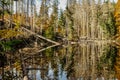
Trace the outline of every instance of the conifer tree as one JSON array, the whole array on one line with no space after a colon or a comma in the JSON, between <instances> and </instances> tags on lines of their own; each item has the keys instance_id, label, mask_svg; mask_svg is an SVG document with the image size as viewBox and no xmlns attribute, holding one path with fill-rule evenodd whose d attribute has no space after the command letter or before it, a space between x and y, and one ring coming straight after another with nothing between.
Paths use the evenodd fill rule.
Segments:
<instances>
[{"instance_id":1,"label":"conifer tree","mask_svg":"<svg viewBox=\"0 0 120 80\"><path fill-rule=\"evenodd\" d=\"M74 20L73 22L73 16L75 8L76 0L72 1L74 0L67 0L67 4L65 14L65 18L66 22L65 20L66 24L65 22L66 32L66 36L67 40L72 40L73 26L74 22L73 24Z\"/></svg>"},{"instance_id":2,"label":"conifer tree","mask_svg":"<svg viewBox=\"0 0 120 80\"><path fill-rule=\"evenodd\" d=\"M39 16L40 14L39 19L40 23L39 21L40 25L40 31L42 35L43 32L43 27L44 29L47 25L48 19L48 7L49 9L48 5L49 1L47 0L42 0L40 9L40 13Z\"/></svg>"}]
</instances>

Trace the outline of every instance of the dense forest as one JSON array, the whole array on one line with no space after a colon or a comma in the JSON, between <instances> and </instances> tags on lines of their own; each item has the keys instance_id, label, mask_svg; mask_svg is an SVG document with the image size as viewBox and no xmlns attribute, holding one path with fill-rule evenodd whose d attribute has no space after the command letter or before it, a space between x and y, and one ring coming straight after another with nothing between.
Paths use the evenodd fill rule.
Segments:
<instances>
[{"instance_id":1,"label":"dense forest","mask_svg":"<svg viewBox=\"0 0 120 80\"><path fill-rule=\"evenodd\" d=\"M24 30L22 33L21 27L27 28L28 29L32 32L34 32L43 36L50 39L57 40L57 38L59 38L63 40L65 39L67 40L78 41L82 39L92 40L93 39L101 40L106 39L112 39L114 35L115 36L117 31L116 31L114 15L115 6L115 2L110 2L110 0L103 2L100 0L97 1L97 2L93 0L81 1L76 1L68 0L66 5L66 9L64 10L58 8L59 2L60 1L54 0L42 0L39 13L37 13L36 5L35 4L34 0L28 0L24 1L20 0L5 0L7 1L1 0L0 14L1 16L1 30L0 32L3 34L0 34L1 38L1 39L17 37L22 37L20 36L25 35ZM52 9L51 13L50 10L50 9Z\"/></svg>"},{"instance_id":2,"label":"dense forest","mask_svg":"<svg viewBox=\"0 0 120 80\"><path fill-rule=\"evenodd\" d=\"M39 8L36 4L36 0L0 0L0 65L1 69L0 74L4 76L4 68L8 67L9 66L11 70L13 64L14 66L16 63L18 67L19 63L15 61L19 56L21 60L20 63L22 63L23 59L23 54L25 53L24 57L27 55L34 55L38 53L43 52L47 49L57 46L61 45L63 46L80 43L91 42L97 42L100 44L99 42L115 42L115 44L117 44L118 49L119 47L120 43L120 0L116 3L114 1L108 0L66 0L66 5L65 9L59 8L60 0L40 0ZM117 74L118 79L120 79L119 75L119 62L115 67ZM26 75L26 72L23 71L23 75ZM25 65L21 65L22 68ZM114 57L112 54L111 52L111 56ZM118 56L119 54L119 50L118 51ZM10 60L10 62L6 61ZM113 53L115 53L114 50Z\"/></svg>"}]
</instances>

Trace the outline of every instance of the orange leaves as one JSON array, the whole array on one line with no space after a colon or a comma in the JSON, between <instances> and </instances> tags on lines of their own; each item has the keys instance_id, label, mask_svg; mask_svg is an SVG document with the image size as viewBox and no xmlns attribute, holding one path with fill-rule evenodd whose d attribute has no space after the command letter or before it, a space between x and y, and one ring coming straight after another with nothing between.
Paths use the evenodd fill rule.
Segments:
<instances>
[{"instance_id":1,"label":"orange leaves","mask_svg":"<svg viewBox=\"0 0 120 80\"><path fill-rule=\"evenodd\" d=\"M118 0L117 5L116 3L114 15L116 23L115 24L117 28L117 35L119 35L120 35L120 0ZM118 36L118 37L119 37L120 36Z\"/></svg>"},{"instance_id":2,"label":"orange leaves","mask_svg":"<svg viewBox=\"0 0 120 80\"><path fill-rule=\"evenodd\" d=\"M118 0L118 1L115 7L115 11L114 15L116 23L115 26L116 24L117 30L117 35L118 35L116 39L117 41L118 42L120 38L120 0ZM117 76L118 80L120 80L120 55L119 57L120 53L120 49L117 54L118 56L116 59L116 65L114 66L115 68L116 74L116 78Z\"/></svg>"},{"instance_id":3,"label":"orange leaves","mask_svg":"<svg viewBox=\"0 0 120 80\"><path fill-rule=\"evenodd\" d=\"M120 80L120 57L119 57L117 58L116 59L116 65L114 66L115 68L116 74L116 78L117 76L118 80ZM119 52L118 54L120 54Z\"/></svg>"},{"instance_id":4,"label":"orange leaves","mask_svg":"<svg viewBox=\"0 0 120 80\"><path fill-rule=\"evenodd\" d=\"M116 22L119 22L120 24L119 20L120 22L120 0L118 0L118 1L115 7L115 12L114 17L116 18Z\"/></svg>"}]
</instances>

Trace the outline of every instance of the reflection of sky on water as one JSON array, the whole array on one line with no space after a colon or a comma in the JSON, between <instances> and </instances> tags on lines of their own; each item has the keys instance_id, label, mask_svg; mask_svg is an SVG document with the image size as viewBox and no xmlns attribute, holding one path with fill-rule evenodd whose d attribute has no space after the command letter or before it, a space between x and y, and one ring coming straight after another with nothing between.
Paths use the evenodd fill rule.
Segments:
<instances>
[{"instance_id":1,"label":"reflection of sky on water","mask_svg":"<svg viewBox=\"0 0 120 80\"><path fill-rule=\"evenodd\" d=\"M67 80L67 74L64 70L62 73L63 74L58 76L62 76L58 79L61 80Z\"/></svg>"},{"instance_id":2,"label":"reflection of sky on water","mask_svg":"<svg viewBox=\"0 0 120 80\"><path fill-rule=\"evenodd\" d=\"M48 73L48 77L51 79L54 79L54 71L51 67L51 63L49 63Z\"/></svg>"},{"instance_id":3,"label":"reflection of sky on water","mask_svg":"<svg viewBox=\"0 0 120 80\"><path fill-rule=\"evenodd\" d=\"M58 78L56 79L61 80L67 80L67 76L66 72L61 70L61 64L58 64ZM48 70L49 68L48 72L48 76L50 79L54 79L55 78L54 75L54 71L51 67L51 63L49 63L49 67Z\"/></svg>"},{"instance_id":4,"label":"reflection of sky on water","mask_svg":"<svg viewBox=\"0 0 120 80\"><path fill-rule=\"evenodd\" d=\"M36 74L36 76L37 80L42 80L40 76L41 74L40 70L38 70Z\"/></svg>"},{"instance_id":5,"label":"reflection of sky on water","mask_svg":"<svg viewBox=\"0 0 120 80\"><path fill-rule=\"evenodd\" d=\"M39 70L37 70L36 75L36 79L38 80L42 80L41 75L41 71ZM39 65L38 68L40 68Z\"/></svg>"},{"instance_id":6,"label":"reflection of sky on water","mask_svg":"<svg viewBox=\"0 0 120 80\"><path fill-rule=\"evenodd\" d=\"M41 75L41 71L39 70L29 70L28 75L29 78L31 79L35 79L36 77L36 80L42 80ZM29 68L32 68L32 66L29 66ZM34 71L36 73L34 77ZM40 68L39 65L38 68Z\"/></svg>"},{"instance_id":7,"label":"reflection of sky on water","mask_svg":"<svg viewBox=\"0 0 120 80\"><path fill-rule=\"evenodd\" d=\"M36 77L36 80L45 80L41 78L41 70L29 70L28 75L29 78L34 80ZM58 64L58 75L57 79L60 80L67 80L67 75L66 71L62 70L61 64ZM47 79L53 79L51 80L55 79L54 72L54 71L51 66L51 63L49 63L48 72L46 76L47 76ZM32 68L32 66L29 66L29 68ZM37 67L40 68L40 66ZM35 71L36 74L34 74Z\"/></svg>"},{"instance_id":8,"label":"reflection of sky on water","mask_svg":"<svg viewBox=\"0 0 120 80\"><path fill-rule=\"evenodd\" d=\"M107 59L103 59L107 56L107 53L109 57L110 54L114 54L116 53L115 48L110 45L106 43L99 44L89 44L85 45L84 43L79 45L74 46L70 46L63 48L60 49L60 51L54 52L54 50L52 49L46 52L47 54L52 53L54 54L52 55L46 55L43 53L44 54L43 57L36 55L32 58L28 59L28 62L24 63L29 65L26 65L26 68L30 68L28 72L28 77L29 75L30 80L118 80L115 77L114 70L112 73L110 67L111 66L106 66L107 62L106 63L100 60L102 57L102 60L106 60ZM34 61L32 63L32 65L30 61ZM110 52L111 50L112 52L112 53ZM109 60L108 57L107 60ZM16 72L15 69L14 72ZM104 51L105 53L102 52ZM27 66L30 65L32 66ZM107 48L107 52L106 50ZM109 74L108 72L109 70Z\"/></svg>"},{"instance_id":9,"label":"reflection of sky on water","mask_svg":"<svg viewBox=\"0 0 120 80\"><path fill-rule=\"evenodd\" d=\"M101 78L97 78L96 80L105 80L104 77L99 77Z\"/></svg>"},{"instance_id":10,"label":"reflection of sky on water","mask_svg":"<svg viewBox=\"0 0 120 80\"><path fill-rule=\"evenodd\" d=\"M29 70L28 75L29 78L32 78L32 72L33 71ZM31 68L31 66L28 67Z\"/></svg>"},{"instance_id":11,"label":"reflection of sky on water","mask_svg":"<svg viewBox=\"0 0 120 80\"><path fill-rule=\"evenodd\" d=\"M61 64L59 64L58 67L59 72L58 73L58 79L61 80L67 80L67 76L66 72L61 70Z\"/></svg>"}]
</instances>

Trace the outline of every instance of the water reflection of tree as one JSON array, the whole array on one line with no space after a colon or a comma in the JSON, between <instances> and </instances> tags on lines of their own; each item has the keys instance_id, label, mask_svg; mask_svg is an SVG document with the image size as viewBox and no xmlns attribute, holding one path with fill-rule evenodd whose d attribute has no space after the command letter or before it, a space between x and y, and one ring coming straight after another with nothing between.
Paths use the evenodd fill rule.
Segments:
<instances>
[{"instance_id":1,"label":"water reflection of tree","mask_svg":"<svg viewBox=\"0 0 120 80\"><path fill-rule=\"evenodd\" d=\"M18 72L19 72L20 69L20 73L21 75L21 70L27 74L28 75L27 71L25 71L25 70L31 66L32 70L29 70L28 72L32 71L31 78L36 79L36 76L38 70L40 71L40 76L43 80L44 79L48 78L47 79L51 78L48 76L49 66L53 71L53 73L54 79L58 79L59 76L62 76L63 73L66 72L66 78L68 78L70 80L82 79L89 80L94 80L98 78L100 78L99 79L103 77L107 80L114 78L114 72L113 70L114 64L117 65L119 61L117 62L116 60L116 64L113 62L115 62L115 59L117 51L116 48L108 44L104 43L90 43L87 42L76 45L69 45L63 48L61 47L56 48L52 48L38 54L30 56L29 54L29 58L27 54L21 54L21 58L13 58L11 55L11 60L12 58L17 61L11 61L14 62L21 67L18 69L17 68L17 66L13 66L12 68L16 68ZM119 58L118 56L116 59L117 61L117 58ZM19 54L18 57L20 56ZM27 56L28 58L26 58ZM35 69L39 69L37 70ZM118 70L117 72L119 72Z\"/></svg>"},{"instance_id":2,"label":"water reflection of tree","mask_svg":"<svg viewBox=\"0 0 120 80\"><path fill-rule=\"evenodd\" d=\"M116 78L117 76L118 80L120 80L120 50L118 46L117 50L117 54L115 58L116 60L114 65L116 73Z\"/></svg>"},{"instance_id":3,"label":"water reflection of tree","mask_svg":"<svg viewBox=\"0 0 120 80\"><path fill-rule=\"evenodd\" d=\"M74 63L74 57L76 52L76 48L72 46L70 47L68 47L67 51L68 49L68 53L67 54L68 56L67 59L68 57L67 62L66 66L68 67L66 67L67 75L68 79L73 77L74 78L75 78L74 71L75 73L74 68L75 61Z\"/></svg>"},{"instance_id":4,"label":"water reflection of tree","mask_svg":"<svg viewBox=\"0 0 120 80\"><path fill-rule=\"evenodd\" d=\"M110 50L109 53L110 54L104 53L102 53L106 51L103 51L103 50L107 44L103 43L104 44L90 44L92 43L88 44L89 43L85 44L80 44L78 48L78 45L76 48L78 49L74 51L74 66L71 67L74 67L70 69L74 69L74 72L71 73L74 75L74 78L82 78L87 80L91 79L94 80L98 78L102 78L104 77L106 79L110 79L114 78L114 72L110 70L112 69L106 69L106 67L103 62L102 64L101 61L100 57L102 57L102 55L107 54L105 55L110 55L108 62L109 61L111 60L113 62L110 64L108 64L108 67L112 67L111 65L113 64L114 66L114 61L113 59L115 58L114 53L116 53L115 49L116 50L113 46L113 49L112 47L108 50ZM98 64L101 64L102 68L99 68ZM73 75L68 75L71 76Z\"/></svg>"},{"instance_id":5,"label":"water reflection of tree","mask_svg":"<svg viewBox=\"0 0 120 80\"><path fill-rule=\"evenodd\" d=\"M116 62L117 50L117 48L111 45L107 45L104 49L104 53L103 54L100 58L100 63L98 65L98 70L101 72L105 72L103 74L106 78L107 79L115 78L115 71L113 70L115 70L114 66Z\"/></svg>"},{"instance_id":6,"label":"water reflection of tree","mask_svg":"<svg viewBox=\"0 0 120 80\"><path fill-rule=\"evenodd\" d=\"M84 44L79 44L75 46L76 45L69 45L66 47L65 48L53 49L46 50L45 52L39 54L41 55L38 55L43 57L41 58L42 57L38 57L38 59L40 58L40 61L37 60L37 58L32 57L31 59L35 58L34 59L35 62L40 62L36 65L40 65L42 67L46 69L47 70L41 70L41 73L42 79L45 79L45 76L47 76L48 68L50 62L51 66L52 71L53 69L54 74L54 78L57 79L58 79L58 72L59 72L58 68L60 67L57 66L61 64L60 70L61 69L62 72L61 73L64 71L66 71L67 76L66 76L69 80L74 79L79 79L79 78L87 80L91 79L94 80L98 78L100 79L101 78L110 79L114 78L114 71L112 69L114 64L115 58L116 48L111 46L107 46L109 45L105 43L100 44L98 43L95 44L91 43L82 43ZM37 54L36 56L38 56Z\"/></svg>"}]
</instances>

